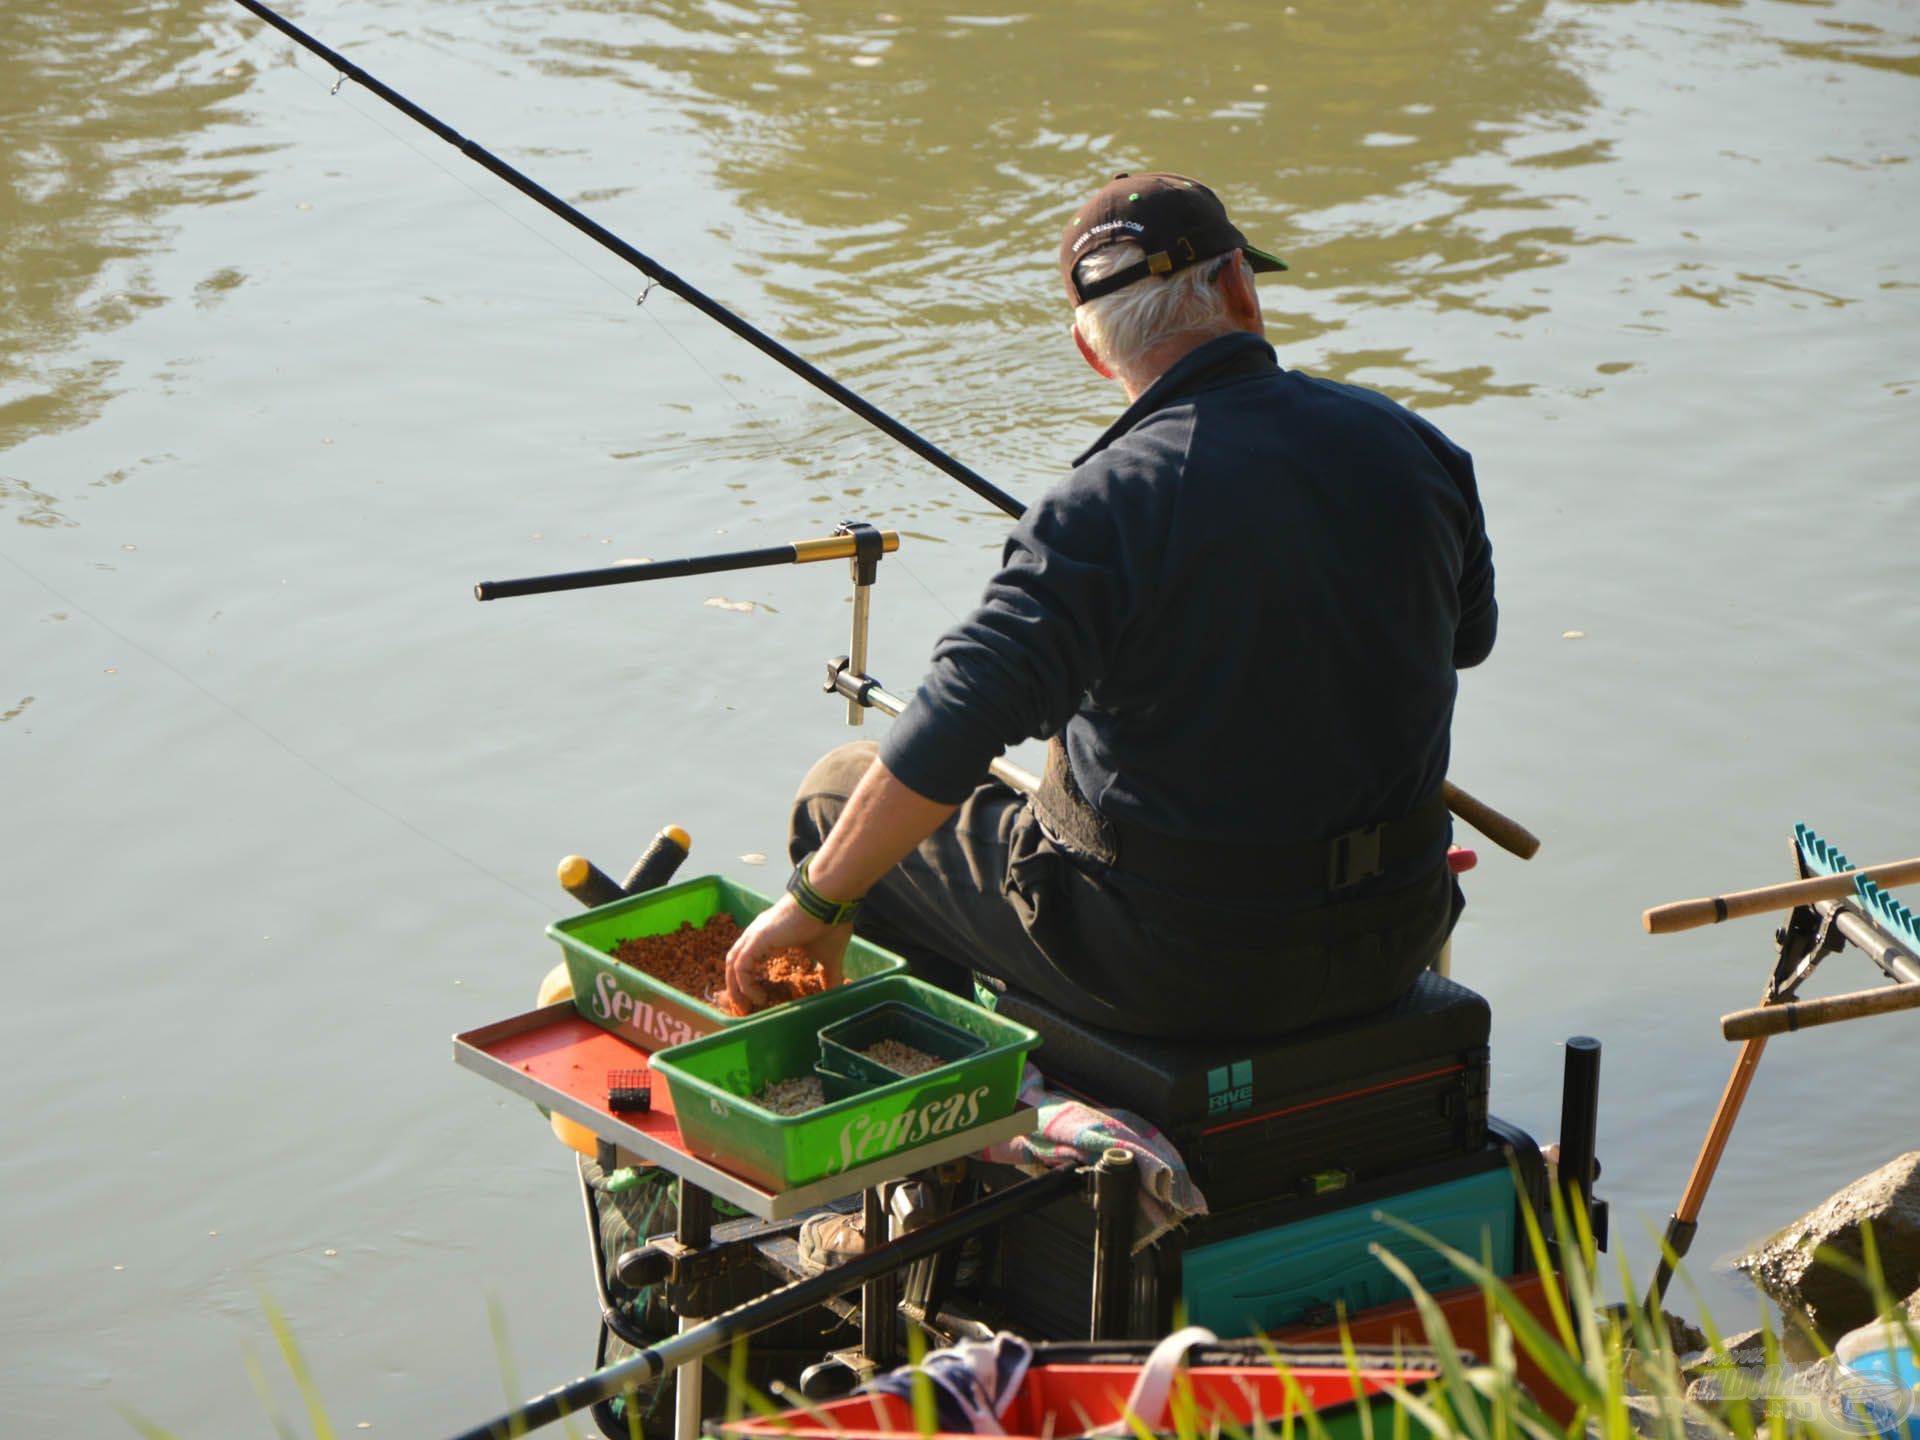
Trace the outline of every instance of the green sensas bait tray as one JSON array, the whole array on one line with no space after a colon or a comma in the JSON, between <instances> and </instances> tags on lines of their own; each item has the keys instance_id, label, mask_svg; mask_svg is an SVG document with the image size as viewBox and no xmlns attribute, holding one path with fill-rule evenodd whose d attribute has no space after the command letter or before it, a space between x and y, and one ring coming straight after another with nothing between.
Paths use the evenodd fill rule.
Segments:
<instances>
[{"instance_id":1,"label":"green sensas bait tray","mask_svg":"<svg viewBox=\"0 0 1920 1440\"><path fill-rule=\"evenodd\" d=\"M1016 1105L1026 1055L1039 1041L1036 1032L907 975L887 975L769 1011L652 1056L651 1068L666 1080L688 1152L775 1191L794 1188L1008 1115ZM821 1029L888 1002L906 1005L980 1039L978 1052L795 1116L778 1115L751 1099L772 1082L813 1075Z\"/></svg>"},{"instance_id":2,"label":"green sensas bait tray","mask_svg":"<svg viewBox=\"0 0 1920 1440\"><path fill-rule=\"evenodd\" d=\"M546 929L565 954L577 1011L584 1017L648 1051L688 1041L744 1021L614 958L611 953L623 939L673 933L685 922L698 927L720 912L730 913L743 927L773 902L767 897L720 876L705 876L671 885L554 922ZM844 976L849 985L901 970L906 963L893 953L856 938L845 955ZM807 1006L820 996L764 1012L769 1014Z\"/></svg>"},{"instance_id":3,"label":"green sensas bait tray","mask_svg":"<svg viewBox=\"0 0 1920 1440\"><path fill-rule=\"evenodd\" d=\"M881 1041L894 1040L941 1062L959 1061L983 1050L986 1042L976 1034L960 1029L912 1005L890 1003L877 1005L844 1020L823 1026L819 1034L820 1058L815 1071L848 1078L864 1089L893 1082L903 1075L865 1053Z\"/></svg>"}]
</instances>

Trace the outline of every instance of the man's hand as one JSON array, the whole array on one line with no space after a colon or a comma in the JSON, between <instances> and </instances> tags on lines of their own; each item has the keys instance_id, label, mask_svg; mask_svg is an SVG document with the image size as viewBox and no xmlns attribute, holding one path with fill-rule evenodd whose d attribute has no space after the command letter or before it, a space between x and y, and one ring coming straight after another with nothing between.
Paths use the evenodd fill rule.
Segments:
<instances>
[{"instance_id":1,"label":"man's hand","mask_svg":"<svg viewBox=\"0 0 1920 1440\"><path fill-rule=\"evenodd\" d=\"M891 775L883 761L875 758L817 853L807 862L812 884L829 900L846 901L865 896L886 872L952 815L958 806L925 798ZM821 965L829 988L842 984L844 954L853 934L851 925L831 927L803 912L789 895L784 895L750 924L727 953L726 975L729 997L742 1014L764 1007L771 998L764 987L766 957L782 949L798 946Z\"/></svg>"},{"instance_id":2,"label":"man's hand","mask_svg":"<svg viewBox=\"0 0 1920 1440\"><path fill-rule=\"evenodd\" d=\"M828 989L842 984L844 955L853 934L852 925L830 927L801 911L790 896L782 895L774 905L759 915L740 935L728 952L726 963L727 990L734 1007L744 1015L765 1007L771 998L764 987L766 957L786 948L800 947L822 967Z\"/></svg>"}]
</instances>

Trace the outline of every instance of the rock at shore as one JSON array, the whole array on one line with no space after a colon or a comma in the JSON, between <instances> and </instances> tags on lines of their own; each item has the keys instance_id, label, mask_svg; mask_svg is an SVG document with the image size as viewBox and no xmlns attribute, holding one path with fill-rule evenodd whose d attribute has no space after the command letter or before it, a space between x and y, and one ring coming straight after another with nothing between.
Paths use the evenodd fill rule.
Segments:
<instances>
[{"instance_id":1,"label":"rock at shore","mask_svg":"<svg viewBox=\"0 0 1920 1440\"><path fill-rule=\"evenodd\" d=\"M1802 1312L1827 1340L1876 1318L1871 1290L1844 1270L1816 1258L1816 1251L1825 1246L1858 1265L1862 1258L1861 1228L1870 1223L1888 1291L1901 1296L1920 1289L1920 1150L1903 1155L1840 1191L1736 1263L1784 1309Z\"/></svg>"}]
</instances>

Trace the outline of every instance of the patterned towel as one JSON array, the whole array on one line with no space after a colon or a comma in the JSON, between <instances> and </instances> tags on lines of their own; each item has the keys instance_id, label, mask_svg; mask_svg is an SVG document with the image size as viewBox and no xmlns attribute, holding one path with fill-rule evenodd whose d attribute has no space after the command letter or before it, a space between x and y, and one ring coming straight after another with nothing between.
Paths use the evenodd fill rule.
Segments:
<instances>
[{"instance_id":1,"label":"patterned towel","mask_svg":"<svg viewBox=\"0 0 1920 1440\"><path fill-rule=\"evenodd\" d=\"M1048 1089L1044 1078L1031 1062L1025 1068L1018 1102L1038 1109L1038 1131L990 1146L984 1153L987 1160L1013 1164L1030 1171L1097 1163L1106 1149L1118 1147L1133 1153L1141 1181L1133 1249L1140 1250L1193 1215L1208 1214L1208 1207L1179 1153L1161 1132L1139 1116L1124 1110L1100 1111L1075 1096Z\"/></svg>"}]
</instances>

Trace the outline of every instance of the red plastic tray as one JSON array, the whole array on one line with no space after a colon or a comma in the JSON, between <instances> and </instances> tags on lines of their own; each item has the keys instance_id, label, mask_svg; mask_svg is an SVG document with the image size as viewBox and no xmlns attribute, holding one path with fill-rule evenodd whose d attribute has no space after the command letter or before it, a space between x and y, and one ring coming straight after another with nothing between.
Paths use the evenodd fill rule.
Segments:
<instances>
[{"instance_id":1,"label":"red plastic tray","mask_svg":"<svg viewBox=\"0 0 1920 1440\"><path fill-rule=\"evenodd\" d=\"M958 1132L797 1189L774 1192L690 1154L683 1143L666 1084L657 1079L652 1088L652 1108L646 1112L613 1112L607 1106L607 1075L613 1070L650 1068L648 1052L580 1017L569 1000L453 1036L455 1062L550 1110L562 1114L646 1162L656 1164L761 1218L778 1220L946 1160L958 1158L1036 1128L1033 1108L1018 1108L1012 1115Z\"/></svg>"}]
</instances>

